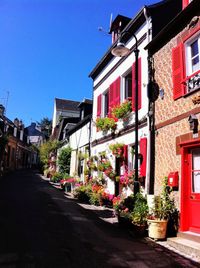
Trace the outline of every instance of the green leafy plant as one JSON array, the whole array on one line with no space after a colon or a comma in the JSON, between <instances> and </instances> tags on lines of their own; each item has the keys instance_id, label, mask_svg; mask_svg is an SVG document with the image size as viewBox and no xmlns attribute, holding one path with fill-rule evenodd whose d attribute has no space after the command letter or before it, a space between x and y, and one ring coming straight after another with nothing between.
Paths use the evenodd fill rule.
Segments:
<instances>
[{"instance_id":1,"label":"green leafy plant","mask_svg":"<svg viewBox=\"0 0 200 268\"><path fill-rule=\"evenodd\" d=\"M115 120L112 118L106 117L104 118L97 118L96 121L96 126L98 130L102 131L115 130L117 125L116 124Z\"/></svg>"},{"instance_id":2,"label":"green leafy plant","mask_svg":"<svg viewBox=\"0 0 200 268\"><path fill-rule=\"evenodd\" d=\"M50 140L40 146L39 148L40 160L44 168L45 167L48 165L48 162L50 155L51 152L56 152L60 145L60 142L56 141L52 141Z\"/></svg>"},{"instance_id":3,"label":"green leafy plant","mask_svg":"<svg viewBox=\"0 0 200 268\"><path fill-rule=\"evenodd\" d=\"M145 198L141 193L137 193L135 197L134 207L132 212L131 213L131 217L130 215L133 224L138 225L146 225L147 223L148 208L146 196Z\"/></svg>"},{"instance_id":4,"label":"green leafy plant","mask_svg":"<svg viewBox=\"0 0 200 268\"><path fill-rule=\"evenodd\" d=\"M70 167L71 153L71 149L68 145L68 147L61 149L61 150L58 157L58 164L60 173L65 173L69 174L70 172Z\"/></svg>"},{"instance_id":5,"label":"green leafy plant","mask_svg":"<svg viewBox=\"0 0 200 268\"><path fill-rule=\"evenodd\" d=\"M74 193L74 197L78 199L79 201L89 203L90 198L90 196L91 198L92 188L90 184L86 185L82 185L76 188L75 189L73 195Z\"/></svg>"},{"instance_id":6,"label":"green leafy plant","mask_svg":"<svg viewBox=\"0 0 200 268\"><path fill-rule=\"evenodd\" d=\"M175 204L175 202L173 198L171 198L170 194L171 190L170 187L167 186L168 179L169 178L165 177L163 183L163 188L161 193L159 196L155 196L154 199L154 205L152 209L152 212L149 217L151 219L161 219L159 220L165 219L169 219L172 214L176 211L177 211Z\"/></svg>"},{"instance_id":7,"label":"green leafy plant","mask_svg":"<svg viewBox=\"0 0 200 268\"><path fill-rule=\"evenodd\" d=\"M55 183L60 182L60 180L64 179L63 178L63 174L59 173L60 172L55 172L52 176L50 180Z\"/></svg>"},{"instance_id":8,"label":"green leafy plant","mask_svg":"<svg viewBox=\"0 0 200 268\"><path fill-rule=\"evenodd\" d=\"M132 110L132 105L131 101L127 100L121 104L117 105L112 108L112 112L111 112L113 116L119 119L122 119L128 116Z\"/></svg>"}]
</instances>

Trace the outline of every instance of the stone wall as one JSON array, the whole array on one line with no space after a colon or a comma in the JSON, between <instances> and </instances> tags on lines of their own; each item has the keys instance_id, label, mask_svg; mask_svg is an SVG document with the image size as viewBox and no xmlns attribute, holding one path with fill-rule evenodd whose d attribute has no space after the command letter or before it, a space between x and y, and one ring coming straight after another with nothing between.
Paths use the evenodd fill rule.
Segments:
<instances>
[{"instance_id":1,"label":"stone wall","mask_svg":"<svg viewBox=\"0 0 200 268\"><path fill-rule=\"evenodd\" d=\"M191 133L189 128L188 117L194 110L200 123L200 104L194 104L192 100L195 96L200 96L199 91L195 92L194 93L176 100L173 99L172 69L172 48L177 46L186 30L186 27L184 31L172 39L153 56L155 71L155 79L159 86L159 88L164 90L164 97L162 100L159 96L155 103L155 124L157 128L155 140L155 194L160 193L163 178L171 172L178 171L179 173L179 189L180 191L181 171L181 156L179 150L177 150L177 137ZM175 192L178 201L179 192Z\"/></svg>"}]
</instances>

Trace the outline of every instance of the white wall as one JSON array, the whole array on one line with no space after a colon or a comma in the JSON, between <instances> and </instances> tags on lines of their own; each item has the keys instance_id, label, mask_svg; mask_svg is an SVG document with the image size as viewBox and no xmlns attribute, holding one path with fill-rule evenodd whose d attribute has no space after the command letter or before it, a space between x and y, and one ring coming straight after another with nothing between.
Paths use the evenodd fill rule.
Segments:
<instances>
[{"instance_id":1,"label":"white wall","mask_svg":"<svg viewBox=\"0 0 200 268\"><path fill-rule=\"evenodd\" d=\"M135 55L133 51L116 69L113 69L113 72L106 78L105 77L115 66L121 58L115 56L110 63L106 66L94 81L94 87L98 86L94 91L93 110L92 141L102 138L105 134L102 133L102 131L97 131L95 123L96 119L97 109L97 96L108 90L111 83L116 80L119 76L123 76L132 66L135 61ZM138 111L138 115L139 119L146 118L148 111L148 99L147 95L148 75L148 63L147 59L148 55L147 51L143 48L148 44L149 38L148 34L145 39L139 46L139 58L141 58L141 80L142 108ZM119 137L92 147L91 155L98 155L99 152L106 151L109 158L114 167L115 161L114 157L109 150L109 144L114 142L118 142L123 143L127 145L133 145L135 142L135 134L134 130L129 133ZM145 22L135 34L136 34L138 40L148 32L149 25ZM138 133L139 140L143 137L148 137L148 127L147 125L142 128L139 128ZM114 193L114 183L108 179L109 184L108 182L107 186L110 193ZM117 128L116 132L125 128L126 128L119 119L117 124ZM127 45L128 48L131 48L135 43L134 36ZM135 123L135 116L134 112L132 112L129 124ZM101 79L105 78L104 80Z\"/></svg>"}]
</instances>

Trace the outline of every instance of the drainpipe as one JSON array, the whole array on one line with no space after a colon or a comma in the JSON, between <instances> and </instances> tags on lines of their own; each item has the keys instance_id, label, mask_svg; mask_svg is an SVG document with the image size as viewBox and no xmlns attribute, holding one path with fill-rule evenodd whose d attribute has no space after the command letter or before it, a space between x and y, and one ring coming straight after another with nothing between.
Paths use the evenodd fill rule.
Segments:
<instances>
[{"instance_id":1,"label":"drainpipe","mask_svg":"<svg viewBox=\"0 0 200 268\"><path fill-rule=\"evenodd\" d=\"M146 181L145 192L148 194L150 194L150 189L151 171L151 123L150 106L150 100L148 95L148 107L147 120L148 134L147 151L147 162ZM146 19L147 29L147 42L149 43L151 39L151 30L150 19L147 14L147 10L146 5L143 10L145 19ZM147 90L149 90L150 75L149 72L149 58L148 61L148 83Z\"/></svg>"}]
</instances>

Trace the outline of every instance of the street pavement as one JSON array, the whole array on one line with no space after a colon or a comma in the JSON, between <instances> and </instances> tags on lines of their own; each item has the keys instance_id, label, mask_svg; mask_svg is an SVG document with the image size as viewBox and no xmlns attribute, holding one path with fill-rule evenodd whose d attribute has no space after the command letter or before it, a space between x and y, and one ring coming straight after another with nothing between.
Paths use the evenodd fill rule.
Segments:
<instances>
[{"instance_id":1,"label":"street pavement","mask_svg":"<svg viewBox=\"0 0 200 268\"><path fill-rule=\"evenodd\" d=\"M17 267L24 268L60 268L64 267L69 268L74 268L78 267L83 268L105 268L130 267L145 268L149 267L153 268L170 267L200 267L200 265L175 253L163 248L155 243L150 243L143 239L136 239L129 231L119 227L115 218L112 219L112 210L103 208L80 204L75 200L65 195L63 191L54 187L40 175L33 171L18 171L0 179L0 268L12 268Z\"/></svg>"}]
</instances>

